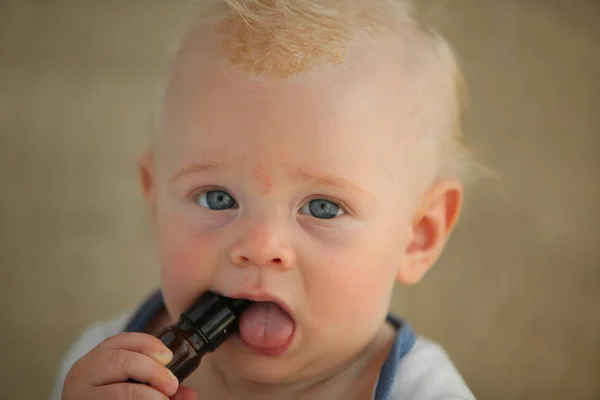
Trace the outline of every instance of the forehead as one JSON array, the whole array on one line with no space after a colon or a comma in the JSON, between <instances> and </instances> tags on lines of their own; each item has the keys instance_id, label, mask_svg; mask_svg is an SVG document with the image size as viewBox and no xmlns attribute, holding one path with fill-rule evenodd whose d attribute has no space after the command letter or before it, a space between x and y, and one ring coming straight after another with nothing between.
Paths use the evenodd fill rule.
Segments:
<instances>
[{"instance_id":1,"label":"forehead","mask_svg":"<svg viewBox=\"0 0 600 400\"><path fill-rule=\"evenodd\" d=\"M165 95L164 132L161 145L172 158L180 161L208 154L217 157L241 160L259 157L264 161L285 160L294 165L324 163L345 168L360 159L378 169L390 168L390 161L408 162L414 146L417 123L414 101L415 89L408 74L399 63L394 62L385 48L364 46L350 49L344 63L327 65L311 72L285 80L268 80L226 64L214 51L220 39L210 32L187 37L182 51L175 63Z\"/></svg>"}]
</instances>

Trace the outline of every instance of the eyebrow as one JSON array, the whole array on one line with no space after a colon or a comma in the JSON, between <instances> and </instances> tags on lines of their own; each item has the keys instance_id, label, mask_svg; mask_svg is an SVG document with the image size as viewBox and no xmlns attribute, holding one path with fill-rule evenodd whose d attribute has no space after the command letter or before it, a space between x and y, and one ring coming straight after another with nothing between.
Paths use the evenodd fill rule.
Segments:
<instances>
[{"instance_id":1,"label":"eyebrow","mask_svg":"<svg viewBox=\"0 0 600 400\"><path fill-rule=\"evenodd\" d=\"M182 166L174 176L173 175L172 181L175 181L183 176L195 173L202 172L215 169L221 166L221 164L217 162L207 162L205 163L198 163L185 166Z\"/></svg>"},{"instance_id":2,"label":"eyebrow","mask_svg":"<svg viewBox=\"0 0 600 400\"><path fill-rule=\"evenodd\" d=\"M332 186L337 187L343 189L352 189L356 191L360 192L364 194L371 195L370 192L345 178L341 177L337 177L325 175L318 175L309 173L297 167L294 172L295 177L302 180L306 181L310 181L318 184Z\"/></svg>"},{"instance_id":3,"label":"eyebrow","mask_svg":"<svg viewBox=\"0 0 600 400\"><path fill-rule=\"evenodd\" d=\"M296 179L313 182L317 184L331 186L343 189L351 189L371 196L370 192L345 178L325 175L312 174L299 168L294 168L293 175ZM177 173L173 176L172 181L176 180L183 176L187 175L216 169L222 166L222 164L215 161L210 162L199 163L183 166L179 169Z\"/></svg>"}]
</instances>

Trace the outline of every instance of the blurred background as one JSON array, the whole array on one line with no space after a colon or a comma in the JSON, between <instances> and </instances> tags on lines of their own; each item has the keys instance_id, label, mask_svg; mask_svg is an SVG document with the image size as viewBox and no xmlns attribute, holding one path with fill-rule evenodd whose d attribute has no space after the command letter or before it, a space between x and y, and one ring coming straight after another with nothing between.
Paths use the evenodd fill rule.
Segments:
<instances>
[{"instance_id":1,"label":"blurred background","mask_svg":"<svg viewBox=\"0 0 600 400\"><path fill-rule=\"evenodd\" d=\"M442 343L479 399L600 399L600 177L600 2L595 0L427 0L418 3L456 46L470 89L470 109L466 121L467 137L485 163L499 173L500 180L480 182L469 191L464 215L442 259L422 283L412 289L397 288L393 309L408 318L420 333ZM144 146L148 116L168 49L192 15L187 1L141 0L0 0L0 305L2 356L0 364L0 399L42 399L48 397L60 358L85 326L136 306L158 283L158 270L148 222L137 179L136 158Z\"/></svg>"}]
</instances>

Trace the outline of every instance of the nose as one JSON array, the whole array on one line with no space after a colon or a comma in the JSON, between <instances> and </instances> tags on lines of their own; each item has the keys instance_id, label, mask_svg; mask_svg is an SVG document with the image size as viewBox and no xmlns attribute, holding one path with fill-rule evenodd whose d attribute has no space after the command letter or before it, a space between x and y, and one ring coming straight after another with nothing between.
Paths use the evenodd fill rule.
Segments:
<instances>
[{"instance_id":1,"label":"nose","mask_svg":"<svg viewBox=\"0 0 600 400\"><path fill-rule=\"evenodd\" d=\"M264 267L269 267L283 270L287 270L292 268L295 262L295 257L294 252L282 229L278 229L273 223L261 222L250 226L233 246L231 252L231 259L236 266L243 267L249 266Z\"/></svg>"}]
</instances>

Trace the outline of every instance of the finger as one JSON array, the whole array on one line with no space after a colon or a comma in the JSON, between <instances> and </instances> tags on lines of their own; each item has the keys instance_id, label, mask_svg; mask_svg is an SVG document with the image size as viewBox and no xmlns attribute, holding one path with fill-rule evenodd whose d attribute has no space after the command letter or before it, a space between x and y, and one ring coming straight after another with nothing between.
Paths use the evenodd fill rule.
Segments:
<instances>
[{"instance_id":1,"label":"finger","mask_svg":"<svg viewBox=\"0 0 600 400\"><path fill-rule=\"evenodd\" d=\"M100 352L108 350L122 349L144 354L155 360L162 365L166 365L172 360L173 354L171 350L167 347L157 338L149 334L133 332L124 332L107 339L97 346L94 350Z\"/></svg>"},{"instance_id":2,"label":"finger","mask_svg":"<svg viewBox=\"0 0 600 400\"><path fill-rule=\"evenodd\" d=\"M104 386L96 390L97 396L92 398L101 400L108 399L131 400L169 400L168 396L146 385L135 384L131 383L118 383L120 384L115 384Z\"/></svg>"},{"instance_id":3,"label":"finger","mask_svg":"<svg viewBox=\"0 0 600 400\"><path fill-rule=\"evenodd\" d=\"M110 350L102 353L96 361L97 366L94 370L93 376L90 377L90 383L95 386L100 386L121 383L131 379L141 383L146 383L168 396L170 396L176 393L179 383L176 377L168 369L146 355L126 350Z\"/></svg>"},{"instance_id":4,"label":"finger","mask_svg":"<svg viewBox=\"0 0 600 400\"><path fill-rule=\"evenodd\" d=\"M171 400L197 400L197 396L196 392L189 388L184 386L180 386L176 394L172 397L171 396Z\"/></svg>"}]
</instances>

